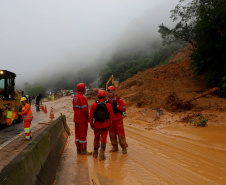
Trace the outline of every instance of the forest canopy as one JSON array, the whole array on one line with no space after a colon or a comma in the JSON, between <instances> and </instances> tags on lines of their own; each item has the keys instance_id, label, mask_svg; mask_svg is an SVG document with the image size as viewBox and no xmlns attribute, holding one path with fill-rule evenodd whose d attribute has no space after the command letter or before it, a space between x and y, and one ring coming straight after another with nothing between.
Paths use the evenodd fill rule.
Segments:
<instances>
[{"instance_id":1,"label":"forest canopy","mask_svg":"<svg viewBox=\"0 0 226 185\"><path fill-rule=\"evenodd\" d=\"M148 44L142 49L132 48L134 49L128 50L123 50L114 54L111 59L99 74L100 79L99 80L99 87L105 87L105 85L110 76L113 74L116 80L120 82L124 81L129 78L137 74L138 72L164 64L168 63L170 58L181 48L181 44L175 44L168 46L162 46L161 41L162 40L158 40L151 42Z\"/></svg>"},{"instance_id":2,"label":"forest canopy","mask_svg":"<svg viewBox=\"0 0 226 185\"><path fill-rule=\"evenodd\" d=\"M193 0L185 5L182 4L187 1L183 0L180 0L178 5L171 12L171 17L173 21L177 22L174 28L170 29L163 24L159 26L159 31L163 39L163 44L170 44L175 42L186 43L191 43L193 51L190 56L192 61L191 66L193 69L195 75L203 74L208 87L213 87L217 86L221 88L219 95L226 97L226 54L225 50L226 46L226 0Z\"/></svg>"}]
</instances>

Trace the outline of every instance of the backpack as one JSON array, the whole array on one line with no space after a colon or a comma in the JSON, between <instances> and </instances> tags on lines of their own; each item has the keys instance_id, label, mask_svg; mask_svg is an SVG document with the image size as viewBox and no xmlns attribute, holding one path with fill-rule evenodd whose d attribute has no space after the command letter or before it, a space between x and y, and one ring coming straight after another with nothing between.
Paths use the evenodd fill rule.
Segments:
<instances>
[{"instance_id":1,"label":"backpack","mask_svg":"<svg viewBox=\"0 0 226 185\"><path fill-rule=\"evenodd\" d=\"M95 121L102 122L103 122L107 119L109 118L107 106L106 107L107 102L106 101L102 102L101 103L98 99L97 102L96 100L97 106L95 110L94 115Z\"/></svg>"}]
</instances>

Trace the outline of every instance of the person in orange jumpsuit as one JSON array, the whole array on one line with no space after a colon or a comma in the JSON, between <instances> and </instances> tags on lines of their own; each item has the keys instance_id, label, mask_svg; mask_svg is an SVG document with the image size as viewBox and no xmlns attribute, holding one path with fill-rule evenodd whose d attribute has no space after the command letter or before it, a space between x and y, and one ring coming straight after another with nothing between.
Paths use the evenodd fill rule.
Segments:
<instances>
[{"instance_id":1,"label":"person in orange jumpsuit","mask_svg":"<svg viewBox=\"0 0 226 185\"><path fill-rule=\"evenodd\" d=\"M77 149L77 153L80 154L84 155L88 154L91 155L92 153L93 152L87 151L87 139L86 141L87 136L88 124L89 118L88 103L87 99L83 95L85 92L85 84L83 83L79 83L77 86L77 94L74 96L73 101L74 118L75 126L75 142Z\"/></svg>"},{"instance_id":2,"label":"person in orange jumpsuit","mask_svg":"<svg viewBox=\"0 0 226 185\"><path fill-rule=\"evenodd\" d=\"M99 158L100 161L105 159L106 158L104 154L105 153L107 138L109 128L112 122L113 111L111 106L105 99L106 94L104 90L99 90L98 92L98 96L99 100L98 100L91 105L90 112L90 125L93 130L94 128L94 148L93 157L96 158L98 157L98 150L100 146L100 139L101 141L101 146Z\"/></svg>"},{"instance_id":3,"label":"person in orange jumpsuit","mask_svg":"<svg viewBox=\"0 0 226 185\"><path fill-rule=\"evenodd\" d=\"M21 115L23 117L24 125L25 136L26 140L30 140L32 138L31 127L30 129L31 123L32 119L33 121L33 116L30 106L27 102L27 99L24 97L22 97L21 100L21 102L23 106L21 112L18 114Z\"/></svg>"},{"instance_id":4,"label":"person in orange jumpsuit","mask_svg":"<svg viewBox=\"0 0 226 185\"><path fill-rule=\"evenodd\" d=\"M124 103L123 100L116 95L115 94L115 87L113 86L109 86L108 89L108 102L112 105L113 113L112 124L110 128L109 132L111 143L113 146L112 150L109 152L114 152L118 151L118 141L116 140L119 140L119 143L122 149L122 153L125 154L127 153L127 149L128 145L126 141L124 128L123 123L123 112L127 111Z\"/></svg>"}]
</instances>

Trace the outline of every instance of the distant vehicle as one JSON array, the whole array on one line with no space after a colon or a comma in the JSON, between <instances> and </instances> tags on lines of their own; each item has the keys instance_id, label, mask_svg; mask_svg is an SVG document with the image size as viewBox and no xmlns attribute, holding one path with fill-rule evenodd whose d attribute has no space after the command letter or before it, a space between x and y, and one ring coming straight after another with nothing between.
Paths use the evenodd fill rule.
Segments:
<instances>
[{"instance_id":1,"label":"distant vehicle","mask_svg":"<svg viewBox=\"0 0 226 185\"><path fill-rule=\"evenodd\" d=\"M21 103L20 101L21 97L18 91L15 91L15 80L16 74L6 70L0 70L0 124L6 124L7 122L7 112L10 111L17 112L21 111L22 107ZM15 120L18 122L20 122L23 120L21 116L16 115L14 119Z\"/></svg>"},{"instance_id":2,"label":"distant vehicle","mask_svg":"<svg viewBox=\"0 0 226 185\"><path fill-rule=\"evenodd\" d=\"M74 92L73 94L71 94L72 99L75 95Z\"/></svg>"},{"instance_id":3,"label":"distant vehicle","mask_svg":"<svg viewBox=\"0 0 226 185\"><path fill-rule=\"evenodd\" d=\"M69 96L73 93L73 90L71 94L71 91L69 90L61 90L63 94L63 96Z\"/></svg>"}]
</instances>

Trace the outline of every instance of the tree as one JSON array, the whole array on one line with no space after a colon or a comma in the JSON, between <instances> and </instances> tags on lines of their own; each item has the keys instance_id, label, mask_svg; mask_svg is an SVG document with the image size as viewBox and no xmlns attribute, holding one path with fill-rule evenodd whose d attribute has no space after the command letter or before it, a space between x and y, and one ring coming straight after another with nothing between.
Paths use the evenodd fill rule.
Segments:
<instances>
[{"instance_id":1,"label":"tree","mask_svg":"<svg viewBox=\"0 0 226 185\"><path fill-rule=\"evenodd\" d=\"M41 94L44 98L45 94L47 88L39 84L30 85L27 83L23 84L25 85L25 94L31 96L36 96L40 94Z\"/></svg>"},{"instance_id":2,"label":"tree","mask_svg":"<svg viewBox=\"0 0 226 185\"><path fill-rule=\"evenodd\" d=\"M161 34L165 44L170 44L174 42L179 42L190 43L193 47L193 51L191 54L191 58L192 60L191 65L195 74L205 74L205 80L208 87L217 86L221 87L220 95L226 96L226 56L225 52L226 44L226 0L193 0L184 6L183 7L181 3L177 5L174 10L171 11L171 18L175 21L180 18L180 20L173 29L170 29L163 25L163 24L159 26L159 31ZM180 3L184 2L186 0L179 0Z\"/></svg>"},{"instance_id":3,"label":"tree","mask_svg":"<svg viewBox=\"0 0 226 185\"><path fill-rule=\"evenodd\" d=\"M181 43L181 44L190 43L194 48L196 45L194 41L194 25L196 21L196 16L197 2L198 1L194 0L186 5L187 6L182 6L182 3L186 0L181 0L178 2L180 2L175 8L175 9L170 11L171 13L171 17L170 17L173 21L174 22L179 20L174 28L171 29L167 27L163 24L159 26L159 30L158 31L163 39L163 44Z\"/></svg>"},{"instance_id":4,"label":"tree","mask_svg":"<svg viewBox=\"0 0 226 185\"><path fill-rule=\"evenodd\" d=\"M124 53L123 52L115 53L111 60L103 69L99 74L99 87L105 87L106 82L109 77L113 74L115 78L116 79L120 82L124 81L133 76L137 74L137 73L146 69L153 68L161 64L164 64L168 62L170 57L174 54L180 49L181 49L181 45L176 44L169 46L162 46L161 42L158 40L152 43L148 46L142 50L139 48L130 52Z\"/></svg>"},{"instance_id":5,"label":"tree","mask_svg":"<svg viewBox=\"0 0 226 185\"><path fill-rule=\"evenodd\" d=\"M225 80L226 74L226 56L225 52L226 44L226 0L210 0L206 1L202 0L203 1L199 1L199 5L197 9L198 15L194 29L195 36L194 38L198 46L195 51L191 55L192 63L191 63L194 68L194 73L199 74L206 73L205 78L206 82L209 87L216 86L221 86L221 95L226 96Z\"/></svg>"}]
</instances>

